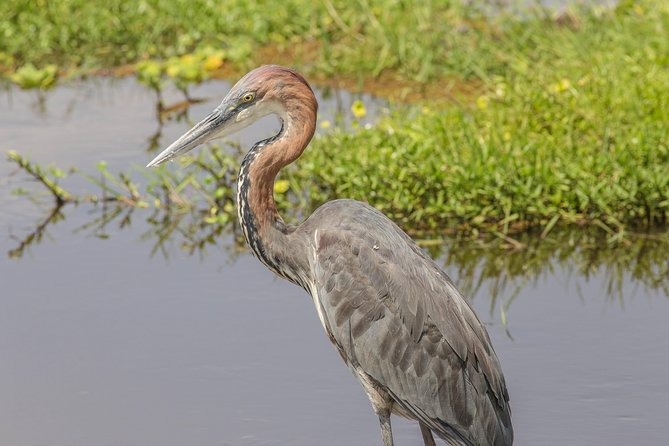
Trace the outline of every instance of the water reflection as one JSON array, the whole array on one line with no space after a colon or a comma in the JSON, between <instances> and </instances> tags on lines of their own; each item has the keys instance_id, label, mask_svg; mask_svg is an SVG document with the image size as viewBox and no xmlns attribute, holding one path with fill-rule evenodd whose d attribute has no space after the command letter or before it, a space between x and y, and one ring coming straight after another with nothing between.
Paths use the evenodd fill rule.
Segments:
<instances>
[{"instance_id":1,"label":"water reflection","mask_svg":"<svg viewBox=\"0 0 669 446\"><path fill-rule=\"evenodd\" d=\"M491 298L489 309L492 313L498 305L503 318L513 328L513 316L509 311L522 289L536 288L540 280L560 272L573 286L573 291L584 300L591 298L580 289L580 284L594 280L602 288L608 301L622 302L635 296L628 285L634 284L639 294L669 296L669 263L667 259L669 240L666 233L644 233L630 234L622 243L611 243L600 229L576 228L555 230L543 240L538 233L523 234L517 239L527 247L521 250L509 249L504 240L495 239L488 243L483 242L455 241L443 247L445 267L456 272L460 286L470 296L486 294Z\"/></svg>"},{"instance_id":2,"label":"water reflection","mask_svg":"<svg viewBox=\"0 0 669 446\"><path fill-rule=\"evenodd\" d=\"M63 205L56 205L50 210L45 218L37 223L33 230L29 232L25 236L21 237L14 235L10 235L10 238L16 242L16 246L11 249L7 252L8 257L15 259L21 258L28 249L33 245L39 244L43 239L47 233L47 228L51 225L63 220L64 219L64 215L62 211Z\"/></svg>"},{"instance_id":3,"label":"water reflection","mask_svg":"<svg viewBox=\"0 0 669 446\"><path fill-rule=\"evenodd\" d=\"M438 258L447 270L454 271L461 289L469 296L479 295L482 289L486 289L491 299L490 312L500 310L505 317L519 292L526 287L535 285L538 280L559 270L586 280L596 276L603 285L609 300L621 301L630 296L625 284L634 283L646 293L669 295L669 263L666 259L669 243L666 232L629 234L622 242L611 243L604 232L596 228L575 227L555 230L543 239L536 233L525 233L516 237L525 249L511 249L505 240L492 236L478 240L452 238L436 243L428 239L421 242L434 258ZM133 219L140 219L147 230L138 238L146 245L150 256L160 255L167 259L176 247L180 252L205 258L211 248L223 249L233 257L247 249L234 212L223 223L207 220L209 208L181 210L177 208L167 207L148 210L117 204L105 203L91 208L89 220L72 231L76 234L106 239L131 226ZM16 239L16 245L7 252L11 258L19 259L31 246L40 244L46 237L49 226L63 221L68 214L59 206L50 210L26 236ZM218 207L230 209L232 197L227 197L228 203L220 202Z\"/></svg>"}]
</instances>

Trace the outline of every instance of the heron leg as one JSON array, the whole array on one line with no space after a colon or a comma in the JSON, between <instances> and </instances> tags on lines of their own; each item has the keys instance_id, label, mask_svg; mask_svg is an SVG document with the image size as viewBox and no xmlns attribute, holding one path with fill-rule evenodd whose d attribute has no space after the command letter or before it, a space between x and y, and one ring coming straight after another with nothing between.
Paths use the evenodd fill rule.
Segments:
<instances>
[{"instance_id":1,"label":"heron leg","mask_svg":"<svg viewBox=\"0 0 669 446\"><path fill-rule=\"evenodd\" d=\"M393 446L393 442L391 426L390 417L390 411L379 411L378 413L380 424L383 443L383 446Z\"/></svg>"},{"instance_id":2,"label":"heron leg","mask_svg":"<svg viewBox=\"0 0 669 446\"><path fill-rule=\"evenodd\" d=\"M431 430L424 424L421 422L419 422L420 427L424 443L425 446L436 446Z\"/></svg>"}]
</instances>

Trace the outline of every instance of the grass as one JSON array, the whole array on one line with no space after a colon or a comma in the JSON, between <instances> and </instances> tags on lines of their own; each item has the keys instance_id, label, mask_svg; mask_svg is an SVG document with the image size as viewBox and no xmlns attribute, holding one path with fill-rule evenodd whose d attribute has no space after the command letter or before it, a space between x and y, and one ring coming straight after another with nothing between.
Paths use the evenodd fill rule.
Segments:
<instances>
[{"instance_id":1,"label":"grass","mask_svg":"<svg viewBox=\"0 0 669 446\"><path fill-rule=\"evenodd\" d=\"M625 226L665 224L669 215L669 9L659 3L622 6L613 11L584 10L573 18L572 28L539 20L509 23L498 41L486 41L481 55L491 57L491 48L497 48L498 67L479 65L484 91L479 97L441 108L417 107L409 118L405 109L373 128L352 134L341 133L317 141L296 170L297 177L314 178L323 187L311 195L317 202L343 195L369 201L406 227L437 231L456 222L474 225L493 223L500 231L537 225L549 231L557 222L589 222L613 231ZM302 179L293 182L296 188Z\"/></svg>"},{"instance_id":2,"label":"grass","mask_svg":"<svg viewBox=\"0 0 669 446\"><path fill-rule=\"evenodd\" d=\"M295 66L314 79L343 81L349 86L362 85L389 94L397 94L399 84L404 95L416 96L415 84L442 98L452 96L452 79L457 81L457 90L473 88L468 83L481 73L480 62L496 65L494 58L478 58L470 51L498 34L477 9L461 7L458 2L390 0L325 0L319 3L300 0L271 0L267 2L191 0L126 2L122 0L62 0L56 1L8 0L0 3L0 74L22 86L33 86L40 73L35 67L50 71L58 66L60 76L74 76L84 73L133 73L145 61L179 61L181 57L221 51L224 64L215 74L202 63L200 77L237 75L261 63L274 62ZM191 59L185 58L183 64L191 66ZM384 80L370 85L369 80Z\"/></svg>"},{"instance_id":3,"label":"grass","mask_svg":"<svg viewBox=\"0 0 669 446\"><path fill-rule=\"evenodd\" d=\"M669 92L669 84L661 85L656 76L650 90L657 89L654 96L640 98L635 87L650 80L640 75L637 79L629 78L623 96L616 98L617 105L613 109L608 103L611 86L609 82L590 82L581 86L573 79L574 86L564 91L551 91L551 85L510 84L504 96L491 99L484 108L475 107L419 112L410 118L398 113L372 129L351 133L340 132L317 140L293 171L295 189L313 177L321 187L310 196L318 202L337 197L351 197L369 201L406 227L434 230L447 226L453 221L476 224L495 223L506 233L508 226L553 225L557 218L567 222L602 222L610 226L665 223L669 214L669 119L669 108L663 106ZM557 110L565 117L555 118Z\"/></svg>"},{"instance_id":4,"label":"grass","mask_svg":"<svg viewBox=\"0 0 669 446\"><path fill-rule=\"evenodd\" d=\"M367 200L409 230L437 234L445 229L505 234L538 227L545 237L554 227L565 223L594 224L616 237L627 229L665 225L669 216L669 8L663 1L622 2L614 9L580 8L556 18L546 14L530 14L522 20L504 13L490 16L476 10L440 1L373 0L308 2L301 0L269 1L259 5L244 1L105 2L104 9L99 3L70 0L35 2L8 0L0 4L0 59L6 73L17 74L27 64L79 69L116 66L141 61L139 76L158 91L162 75L180 72L182 80L206 78L190 68L182 70L174 64L210 63L227 73L266 62L288 62L316 78L357 79L361 86L375 80L390 83L395 90L420 91L423 99L418 105L396 107L395 113L371 128L349 133L337 131L315 140L310 150L284 176L294 197L309 196L308 208L338 196ZM282 196L284 210L296 204ZM32 69L30 78L41 79Z\"/></svg>"},{"instance_id":5,"label":"grass","mask_svg":"<svg viewBox=\"0 0 669 446\"><path fill-rule=\"evenodd\" d=\"M122 0L61 0L57 1L7 0L0 3L0 65L7 73L30 63L40 66L55 64L63 70L105 68L135 63L147 59L166 59L191 53L207 47L223 50L228 68L240 72L273 58L296 66L309 74L324 77L349 76L361 81L391 73L395 79L421 83L436 82L447 89L450 85L445 81L488 80L511 67L520 68L523 62L517 59L518 54L532 52L531 58L550 56L537 53L534 48L545 36L571 32L568 26L539 11L534 11L531 19L522 21L504 12L492 17L471 6L465 7L456 1L430 0L325 0L319 3L300 0L270 0L265 2L192 0L126 2ZM586 32L591 25L598 27L612 19L602 10L586 10L583 21L574 18L566 24ZM618 7L620 14L655 15L667 14L660 1Z\"/></svg>"}]
</instances>

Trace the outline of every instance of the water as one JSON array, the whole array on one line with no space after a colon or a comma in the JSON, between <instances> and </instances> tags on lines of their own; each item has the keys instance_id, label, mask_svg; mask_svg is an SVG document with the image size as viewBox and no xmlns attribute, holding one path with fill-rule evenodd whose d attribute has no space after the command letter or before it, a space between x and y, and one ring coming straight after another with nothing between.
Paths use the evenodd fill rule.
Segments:
<instances>
[{"instance_id":1,"label":"water","mask_svg":"<svg viewBox=\"0 0 669 446\"><path fill-rule=\"evenodd\" d=\"M299 288L276 278L246 252L239 252L230 235L223 235L203 253L191 255L174 242L152 256L156 229L147 222L147 211L138 210L121 230L118 220L108 224L103 238L98 230L82 228L100 213L88 205L64 208L65 219L46 226L41 242L28 245L19 258L0 257L0 443L18 446L139 445L307 445L380 444L377 421L361 389L325 337L309 298ZM585 246L548 263L523 260L525 274L504 265L518 263L514 253L477 252L460 245L441 255L449 275L472 292L474 306L487 325L507 377L518 445L588 445L665 444L669 436L667 374L669 367L669 299L662 289L666 255L657 252L648 271L632 273L634 263L620 263L628 251L597 258ZM34 106L34 94L15 91L0 96L0 143L3 150L13 148L39 162L76 165L93 172L96 161L107 159L111 170L146 164L153 154L146 151L156 127L152 95L128 79L119 81L96 81L59 88L47 97L45 112ZM8 192L17 186L39 191L23 174L8 176L15 168L0 161L0 251L11 251L50 211L46 197L36 203ZM193 95L213 98L189 111L195 121L205 115L228 89L224 82L202 85ZM392 419L397 445L421 445L420 435L414 423ZM189 127L185 121L170 121L157 139L162 148ZM276 130L276 122L269 120L241 135L245 145L256 135ZM336 101L321 101L321 113L332 119ZM341 92L339 111L347 112L352 97ZM473 264L462 252L471 252L471 258L488 260ZM500 287L498 277L506 277L506 287ZM364 97L370 109L375 101Z\"/></svg>"}]
</instances>

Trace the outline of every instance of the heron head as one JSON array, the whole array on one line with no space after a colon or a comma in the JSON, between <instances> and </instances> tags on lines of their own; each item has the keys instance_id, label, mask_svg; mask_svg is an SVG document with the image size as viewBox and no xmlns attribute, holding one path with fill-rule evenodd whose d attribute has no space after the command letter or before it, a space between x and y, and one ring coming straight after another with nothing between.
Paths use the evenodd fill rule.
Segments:
<instances>
[{"instance_id":1,"label":"heron head","mask_svg":"<svg viewBox=\"0 0 669 446\"><path fill-rule=\"evenodd\" d=\"M287 114L286 110L304 106L304 97L312 98L312 106L316 106L312 91L305 79L296 72L288 68L275 65L266 65L255 69L248 73L237 82L228 93L220 104L206 117L178 139L152 160L146 167L154 167L188 152L194 148L209 141L230 135L248 126L259 119L270 114L277 114L284 122ZM305 87L309 93L305 95Z\"/></svg>"}]
</instances>

